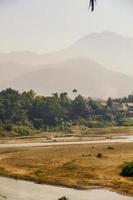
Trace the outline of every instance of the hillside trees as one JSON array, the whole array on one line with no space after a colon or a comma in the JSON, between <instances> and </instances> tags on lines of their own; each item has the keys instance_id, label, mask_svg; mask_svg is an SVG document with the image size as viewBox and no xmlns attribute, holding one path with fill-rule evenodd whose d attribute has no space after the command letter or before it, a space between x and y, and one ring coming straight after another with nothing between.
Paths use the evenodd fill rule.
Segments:
<instances>
[{"instance_id":1,"label":"hillside trees","mask_svg":"<svg viewBox=\"0 0 133 200\"><path fill-rule=\"evenodd\" d=\"M90 109L89 104L90 103L86 100L80 95L78 96L73 100L75 101L72 101L71 108L71 110L70 115L72 119L76 119L80 117L84 118L88 116L89 114Z\"/></svg>"},{"instance_id":2,"label":"hillside trees","mask_svg":"<svg viewBox=\"0 0 133 200\"><path fill-rule=\"evenodd\" d=\"M12 130L12 127L19 127L20 132L22 132L21 127L35 128L39 130L43 129L44 130L48 128L64 126L67 127L67 124L78 122L82 123L87 124L87 126L93 127L93 121L95 121L95 126L115 125L122 125L126 119L126 113L115 111L117 112L112 112L112 105L116 100L109 98L106 104L102 104L99 100L94 100L90 98L84 98L83 96L79 95L72 99L69 98L66 92L60 93L62 94L55 93L51 96L47 97L42 96L38 96L33 90L26 92L20 93L10 88L0 92L0 127L4 127L8 130ZM126 98L123 100L127 102L132 100L132 95L130 95ZM122 101L122 99L119 99L120 104ZM107 108L110 107L110 109Z\"/></svg>"}]
</instances>

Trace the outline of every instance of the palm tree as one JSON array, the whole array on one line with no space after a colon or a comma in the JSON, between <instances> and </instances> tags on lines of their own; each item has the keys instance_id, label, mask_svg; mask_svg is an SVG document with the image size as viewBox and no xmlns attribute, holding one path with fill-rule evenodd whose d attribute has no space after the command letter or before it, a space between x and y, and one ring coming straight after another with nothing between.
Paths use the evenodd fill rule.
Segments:
<instances>
[{"instance_id":1,"label":"palm tree","mask_svg":"<svg viewBox=\"0 0 133 200\"><path fill-rule=\"evenodd\" d=\"M78 91L76 90L78 89L74 89L73 92L73 93L75 96L76 99L76 95Z\"/></svg>"},{"instance_id":2,"label":"palm tree","mask_svg":"<svg viewBox=\"0 0 133 200\"><path fill-rule=\"evenodd\" d=\"M92 11L94 11L95 5L96 0L89 0L89 9L90 7Z\"/></svg>"}]
</instances>

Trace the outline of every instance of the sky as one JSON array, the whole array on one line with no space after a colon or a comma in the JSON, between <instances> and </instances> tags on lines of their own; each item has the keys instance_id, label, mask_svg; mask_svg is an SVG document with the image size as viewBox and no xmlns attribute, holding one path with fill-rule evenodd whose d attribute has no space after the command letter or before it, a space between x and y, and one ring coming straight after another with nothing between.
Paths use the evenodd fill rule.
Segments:
<instances>
[{"instance_id":1,"label":"sky","mask_svg":"<svg viewBox=\"0 0 133 200\"><path fill-rule=\"evenodd\" d=\"M115 32L125 36L133 37L133 0L97 0L96 10L92 14L88 8L88 0L0 0L0 52L23 51L33 51L39 53L53 52L68 46L73 43L80 38L90 33L97 32L101 32L107 30Z\"/></svg>"}]
</instances>

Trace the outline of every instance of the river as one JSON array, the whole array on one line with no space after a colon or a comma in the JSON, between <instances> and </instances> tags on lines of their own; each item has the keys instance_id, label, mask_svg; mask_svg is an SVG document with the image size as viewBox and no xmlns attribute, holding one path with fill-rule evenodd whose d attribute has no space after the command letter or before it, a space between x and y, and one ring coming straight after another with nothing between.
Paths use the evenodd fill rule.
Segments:
<instances>
[{"instance_id":1,"label":"river","mask_svg":"<svg viewBox=\"0 0 133 200\"><path fill-rule=\"evenodd\" d=\"M78 190L61 187L60 187L45 185L36 184L32 182L25 181L19 180L15 180L10 178L6 178L0 177L0 196L1 194L0 200L6 199L13 200L58 200L59 197L65 196L69 198L69 200L133 200L133 197L130 197L122 195L116 193L101 189L85 190Z\"/></svg>"}]
</instances>

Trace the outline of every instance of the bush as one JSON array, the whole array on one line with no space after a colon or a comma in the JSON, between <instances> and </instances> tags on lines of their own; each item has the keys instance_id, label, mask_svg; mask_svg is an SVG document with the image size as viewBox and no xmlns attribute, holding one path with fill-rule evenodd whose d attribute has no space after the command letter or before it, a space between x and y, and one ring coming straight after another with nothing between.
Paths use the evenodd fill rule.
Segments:
<instances>
[{"instance_id":1,"label":"bush","mask_svg":"<svg viewBox=\"0 0 133 200\"><path fill-rule=\"evenodd\" d=\"M121 125L126 126L133 126L133 119L127 118L123 118L123 124Z\"/></svg>"},{"instance_id":2,"label":"bush","mask_svg":"<svg viewBox=\"0 0 133 200\"><path fill-rule=\"evenodd\" d=\"M43 169L39 168L35 169L34 168L33 173L37 176L38 176L44 172Z\"/></svg>"},{"instance_id":3,"label":"bush","mask_svg":"<svg viewBox=\"0 0 133 200\"><path fill-rule=\"evenodd\" d=\"M43 119L33 119L33 124L36 129L41 129L42 128L44 123L43 124Z\"/></svg>"},{"instance_id":4,"label":"bush","mask_svg":"<svg viewBox=\"0 0 133 200\"><path fill-rule=\"evenodd\" d=\"M5 124L4 127L5 130L11 132L12 130L12 124Z\"/></svg>"},{"instance_id":5,"label":"bush","mask_svg":"<svg viewBox=\"0 0 133 200\"><path fill-rule=\"evenodd\" d=\"M99 153L95 156L98 158L102 158L104 156L100 153Z\"/></svg>"},{"instance_id":6,"label":"bush","mask_svg":"<svg viewBox=\"0 0 133 200\"><path fill-rule=\"evenodd\" d=\"M59 200L68 200L68 198L66 198L65 196L58 199Z\"/></svg>"},{"instance_id":7,"label":"bush","mask_svg":"<svg viewBox=\"0 0 133 200\"><path fill-rule=\"evenodd\" d=\"M93 120L94 121L90 121L87 123L87 127L92 128L101 128L105 127L105 124L104 123L99 121Z\"/></svg>"},{"instance_id":8,"label":"bush","mask_svg":"<svg viewBox=\"0 0 133 200\"><path fill-rule=\"evenodd\" d=\"M31 128L33 127L26 126L20 125L22 126L14 125L12 127L12 132L16 133L17 134L22 136L26 136L34 133L35 129Z\"/></svg>"},{"instance_id":9,"label":"bush","mask_svg":"<svg viewBox=\"0 0 133 200\"><path fill-rule=\"evenodd\" d=\"M129 177L133 177L133 162L129 162L131 163L127 163L122 169L121 174L123 176Z\"/></svg>"}]
</instances>

